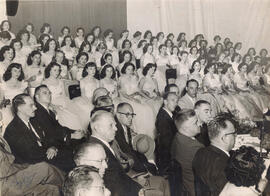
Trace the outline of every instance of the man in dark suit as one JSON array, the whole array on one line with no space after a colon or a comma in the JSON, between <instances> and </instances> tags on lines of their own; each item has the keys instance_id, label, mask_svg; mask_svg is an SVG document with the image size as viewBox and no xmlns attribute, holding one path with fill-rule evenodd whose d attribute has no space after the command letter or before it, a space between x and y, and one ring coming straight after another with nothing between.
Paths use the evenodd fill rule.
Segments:
<instances>
[{"instance_id":1,"label":"man in dark suit","mask_svg":"<svg viewBox=\"0 0 270 196\"><path fill-rule=\"evenodd\" d=\"M117 130L116 134L115 139L119 145L120 149L125 153L131 158L133 163L132 168L134 171L139 172L144 172L149 171L153 174L155 175L156 174L156 170L155 165L149 163L145 155L134 150L132 144L132 137L136 136L136 132L135 134L130 127L132 124L133 116L135 115L133 109L131 105L127 103L121 103L117 105L116 119L115 117Z\"/></svg>"},{"instance_id":2,"label":"man in dark suit","mask_svg":"<svg viewBox=\"0 0 270 196\"><path fill-rule=\"evenodd\" d=\"M200 100L196 102L195 105L194 109L198 118L198 124L200 127L200 132L196 137L196 139L200 142L205 146L209 146L210 144L210 142L208 134L207 123L212 119L211 108L210 103L204 100Z\"/></svg>"},{"instance_id":3,"label":"man in dark suit","mask_svg":"<svg viewBox=\"0 0 270 196\"><path fill-rule=\"evenodd\" d=\"M236 133L233 119L227 114L220 114L212 120L210 122L208 125L209 136L211 143L211 145L205 148L200 149L196 154L193 160L193 169L195 174L198 178L198 185L196 189L198 195L206 196L209 195L218 196L227 182L224 170L227 164L229 157L229 152L234 146Z\"/></svg>"},{"instance_id":4,"label":"man in dark suit","mask_svg":"<svg viewBox=\"0 0 270 196\"><path fill-rule=\"evenodd\" d=\"M45 136L47 143L53 146L60 148L67 148L68 146L75 149L76 143L81 143L80 139L84 136L83 131L81 130L75 131L61 125L59 123L54 112L52 111L50 106L51 104L51 93L47 86L45 85L41 85L35 89L34 99L36 106L35 116L31 119L33 123L38 125L44 130Z\"/></svg>"},{"instance_id":5,"label":"man in dark suit","mask_svg":"<svg viewBox=\"0 0 270 196\"><path fill-rule=\"evenodd\" d=\"M91 122L92 136L90 137L88 142L92 143L96 143L102 145L105 151L106 155L108 159L108 167L105 172L104 179L104 183L106 187L110 190L113 196L127 196L125 195L133 196L137 196L139 192L143 187L133 180L127 175L117 159L114 151L111 147L109 143L113 141L117 130L116 123L114 119L113 114L105 111L97 111L92 117Z\"/></svg>"},{"instance_id":6,"label":"man in dark suit","mask_svg":"<svg viewBox=\"0 0 270 196\"><path fill-rule=\"evenodd\" d=\"M176 128L177 126L178 131L175 136L172 143L171 152L172 158L174 159L181 165L182 171L183 184L189 196L195 196L194 179L192 168L192 163L194 156L198 149L202 148L204 146L194 138L199 132L200 130L197 124L197 117L194 110L186 109L177 114L175 118Z\"/></svg>"},{"instance_id":7,"label":"man in dark suit","mask_svg":"<svg viewBox=\"0 0 270 196\"><path fill-rule=\"evenodd\" d=\"M166 94L165 93L163 106L160 109L157 116L155 125L156 125L157 134L156 143L156 151L155 149L156 160L157 166L161 175L165 174L168 170L171 159L170 150L173 138L177 131L173 118L173 113L177 105L178 98L176 94L171 92L170 92Z\"/></svg>"},{"instance_id":8,"label":"man in dark suit","mask_svg":"<svg viewBox=\"0 0 270 196\"><path fill-rule=\"evenodd\" d=\"M11 150L15 157L15 163L28 163L33 164L45 161L50 163L67 172L76 165L72 159L72 153L62 151L51 145L46 138L45 130L38 124L31 119L35 114L36 107L34 102L31 97L27 94L18 94L12 101L12 106L15 113L14 119L10 123L7 127L5 132L4 137L10 146Z\"/></svg>"}]
</instances>

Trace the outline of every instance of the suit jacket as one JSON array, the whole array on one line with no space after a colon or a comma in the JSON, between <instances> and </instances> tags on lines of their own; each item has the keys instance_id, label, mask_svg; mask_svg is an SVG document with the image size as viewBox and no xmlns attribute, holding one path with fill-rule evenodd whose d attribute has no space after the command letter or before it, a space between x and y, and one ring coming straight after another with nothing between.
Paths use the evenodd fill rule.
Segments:
<instances>
[{"instance_id":1,"label":"suit jacket","mask_svg":"<svg viewBox=\"0 0 270 196\"><path fill-rule=\"evenodd\" d=\"M73 156L72 151L63 149L64 150L58 150L57 156L52 159L48 160L46 154L48 147L47 141L45 137L46 137L42 127L31 119L30 120L31 125L32 125L37 133L40 137L40 139L35 135L33 131L29 129L21 119L17 115L16 114L14 118L7 127L5 132L4 137L8 143L12 152L15 157L15 163L21 163L19 164L26 163L33 164L38 163L44 161L48 162L56 166L62 170L67 172L73 168L75 164L73 160Z\"/></svg>"},{"instance_id":2,"label":"suit jacket","mask_svg":"<svg viewBox=\"0 0 270 196\"><path fill-rule=\"evenodd\" d=\"M176 160L181 166L182 170L183 182L185 187L189 193L189 196L195 196L194 179L194 177L192 169L192 162L194 157L196 153L199 149L204 147L201 143L196 140L181 134L177 132L173 141L172 147L171 150L172 158Z\"/></svg>"},{"instance_id":3,"label":"suit jacket","mask_svg":"<svg viewBox=\"0 0 270 196\"><path fill-rule=\"evenodd\" d=\"M210 141L209 138L207 125L206 125L204 122L200 128L200 132L195 138L206 147L210 145Z\"/></svg>"},{"instance_id":4,"label":"suit jacket","mask_svg":"<svg viewBox=\"0 0 270 196\"><path fill-rule=\"evenodd\" d=\"M65 144L70 142L70 137L74 130L70 130L69 128L64 127L61 125L59 123L56 119L55 115L51 110L47 111L43 106L36 102L36 105L37 109L35 112L35 116L31 120L35 126L39 126L42 127L43 131L45 132L45 136L44 141L46 143L47 147L55 146L56 147L60 147Z\"/></svg>"},{"instance_id":5,"label":"suit jacket","mask_svg":"<svg viewBox=\"0 0 270 196\"><path fill-rule=\"evenodd\" d=\"M112 196L128 196L126 195L133 196L137 196L139 191L142 187L138 183L133 180L127 175L122 167L119 162L109 148L100 140L96 138L91 136L88 141L88 142L92 143L96 143L102 145L105 151L106 155L108 159L108 167L105 172L104 179L104 183L107 188L111 191Z\"/></svg>"},{"instance_id":6,"label":"suit jacket","mask_svg":"<svg viewBox=\"0 0 270 196\"><path fill-rule=\"evenodd\" d=\"M128 143L126 140L124 130L122 125L117 118L115 118L116 122L117 131L115 137L115 139L119 145L120 149L134 160L134 164L132 168L134 171L139 172L144 172L148 171L152 173L154 175L156 174L156 170L155 165L152 164L148 162L148 161L144 154L142 154L134 150L132 144L132 140L131 131L129 127L127 127Z\"/></svg>"},{"instance_id":7,"label":"suit jacket","mask_svg":"<svg viewBox=\"0 0 270 196\"><path fill-rule=\"evenodd\" d=\"M157 115L155 126L157 131L156 146L155 152L156 156L156 160L158 168L162 174L168 167L170 163L171 159L170 150L173 138L177 131L176 125L175 124L173 118L171 118L167 112L161 107Z\"/></svg>"},{"instance_id":8,"label":"suit jacket","mask_svg":"<svg viewBox=\"0 0 270 196\"><path fill-rule=\"evenodd\" d=\"M194 105L195 103L193 103L187 93L185 95L179 99L178 104L179 105L181 109L194 109ZM195 101L196 103L197 98L196 97Z\"/></svg>"},{"instance_id":9,"label":"suit jacket","mask_svg":"<svg viewBox=\"0 0 270 196\"><path fill-rule=\"evenodd\" d=\"M33 133L17 115L16 115L7 127L4 136L5 140L7 141L15 158L15 162L18 163L30 163L32 164L40 162L46 160L46 153L47 149L42 146L39 145L37 136ZM41 138L42 136L42 132L43 131L38 128L34 127L37 133Z\"/></svg>"},{"instance_id":10,"label":"suit jacket","mask_svg":"<svg viewBox=\"0 0 270 196\"><path fill-rule=\"evenodd\" d=\"M200 149L196 154L193 161L193 168L195 173L199 178L208 188L211 193L210 195L217 196L218 196L227 182L227 181L224 170L227 164L229 157L226 153L219 149L214 146L211 145L207 147Z\"/></svg>"}]
</instances>

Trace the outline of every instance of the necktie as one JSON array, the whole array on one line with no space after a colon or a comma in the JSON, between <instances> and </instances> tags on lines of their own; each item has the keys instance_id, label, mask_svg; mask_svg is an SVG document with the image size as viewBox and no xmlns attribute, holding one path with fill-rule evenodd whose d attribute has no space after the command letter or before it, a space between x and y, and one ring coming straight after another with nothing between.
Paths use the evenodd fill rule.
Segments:
<instances>
[{"instance_id":1,"label":"necktie","mask_svg":"<svg viewBox=\"0 0 270 196\"><path fill-rule=\"evenodd\" d=\"M37 141L38 145L41 146L42 146L42 143L41 138L43 138L43 135L41 136L38 135L36 131L33 130L31 125L29 121L28 124L28 126L30 130L31 131L35 134Z\"/></svg>"}]
</instances>

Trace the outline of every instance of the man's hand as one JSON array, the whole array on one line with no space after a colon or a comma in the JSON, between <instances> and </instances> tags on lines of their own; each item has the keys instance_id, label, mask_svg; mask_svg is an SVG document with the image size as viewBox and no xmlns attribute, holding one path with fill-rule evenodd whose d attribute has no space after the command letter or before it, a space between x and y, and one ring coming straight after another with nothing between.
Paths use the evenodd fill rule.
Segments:
<instances>
[{"instance_id":1,"label":"man's hand","mask_svg":"<svg viewBox=\"0 0 270 196\"><path fill-rule=\"evenodd\" d=\"M57 155L58 149L54 147L49 147L51 148L47 149L47 152L46 152L48 160L52 159Z\"/></svg>"},{"instance_id":2,"label":"man's hand","mask_svg":"<svg viewBox=\"0 0 270 196\"><path fill-rule=\"evenodd\" d=\"M81 139L85 136L86 132L87 131L82 130L79 130L75 131L75 132L71 134L71 139Z\"/></svg>"}]
</instances>

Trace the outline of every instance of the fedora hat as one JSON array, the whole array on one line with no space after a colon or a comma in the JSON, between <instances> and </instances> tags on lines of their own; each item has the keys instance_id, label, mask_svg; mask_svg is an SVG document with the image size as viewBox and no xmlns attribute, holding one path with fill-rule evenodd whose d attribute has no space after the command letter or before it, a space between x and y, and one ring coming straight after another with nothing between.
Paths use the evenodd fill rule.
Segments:
<instances>
[{"instance_id":1,"label":"fedora hat","mask_svg":"<svg viewBox=\"0 0 270 196\"><path fill-rule=\"evenodd\" d=\"M143 134L137 134L133 139L132 141L133 149L143 154L148 158L151 158L154 152L155 148L155 143L153 139L147 135Z\"/></svg>"}]
</instances>

